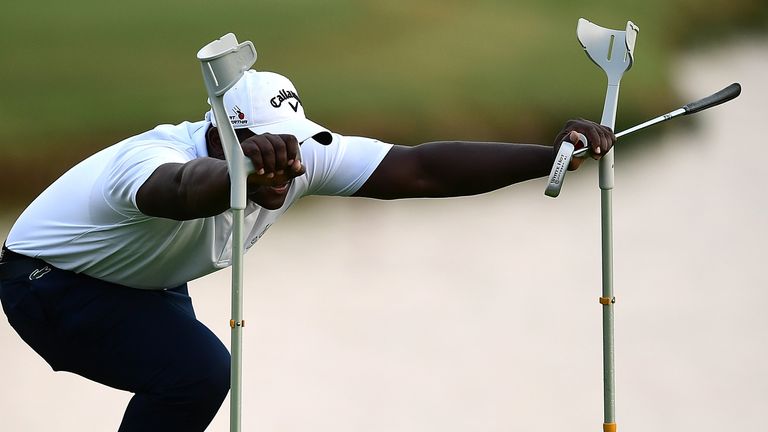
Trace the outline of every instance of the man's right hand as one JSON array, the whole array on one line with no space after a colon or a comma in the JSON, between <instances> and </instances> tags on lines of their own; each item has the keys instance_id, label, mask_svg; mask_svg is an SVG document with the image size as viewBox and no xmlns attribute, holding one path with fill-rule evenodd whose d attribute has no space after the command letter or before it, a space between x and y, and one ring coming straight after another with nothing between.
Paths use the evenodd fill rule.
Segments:
<instances>
[{"instance_id":1,"label":"man's right hand","mask_svg":"<svg viewBox=\"0 0 768 432\"><path fill-rule=\"evenodd\" d=\"M255 172L248 176L248 188L254 188L261 186L277 186L285 183L296 177L303 175L306 171L301 161L299 144L295 136L284 134L263 134L252 136L244 140L241 144L245 156L249 158L254 166Z\"/></svg>"}]
</instances>

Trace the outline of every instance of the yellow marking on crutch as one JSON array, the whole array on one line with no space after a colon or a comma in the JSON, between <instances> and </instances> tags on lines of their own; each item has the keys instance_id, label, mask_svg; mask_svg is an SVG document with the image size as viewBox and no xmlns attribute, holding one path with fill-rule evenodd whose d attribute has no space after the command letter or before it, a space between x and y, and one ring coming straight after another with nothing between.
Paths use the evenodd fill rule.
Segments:
<instances>
[{"instance_id":1,"label":"yellow marking on crutch","mask_svg":"<svg viewBox=\"0 0 768 432\"><path fill-rule=\"evenodd\" d=\"M245 326L245 320L240 321L236 321L232 319L231 321L230 319L230 326L233 330L236 327L241 327L241 328Z\"/></svg>"}]
</instances>

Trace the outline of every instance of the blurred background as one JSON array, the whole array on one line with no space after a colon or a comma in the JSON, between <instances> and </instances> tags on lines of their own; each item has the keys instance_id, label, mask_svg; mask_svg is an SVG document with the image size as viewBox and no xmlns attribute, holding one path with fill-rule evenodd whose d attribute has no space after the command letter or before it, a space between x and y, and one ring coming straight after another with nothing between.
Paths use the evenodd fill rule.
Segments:
<instances>
[{"instance_id":1,"label":"blurred background","mask_svg":"<svg viewBox=\"0 0 768 432\"><path fill-rule=\"evenodd\" d=\"M3 30L0 111L0 233L4 234L27 203L73 164L97 150L159 124L200 120L207 108L196 51L228 31L255 43L259 56L254 68L286 74L296 83L309 117L337 132L408 145L443 139L550 143L565 120L577 116L599 121L605 92L605 76L583 53L574 34L580 16L606 27L623 29L629 18L640 27L634 65L622 82L616 129L620 130L739 81L745 89L741 97L729 104L622 139L616 148L615 233L617 416L621 430L684 430L763 429L768 427L768 279L764 269L768 202L759 125L767 119L768 6L763 0L522 2L478 1L221 1L109 2L45 0L6 7L0 19ZM543 179L473 198L387 202L338 198L308 199L296 205L247 257L245 357L244 430L299 431L422 431L597 430L602 420L599 203L595 163L569 175L560 199L545 198ZM115 431L129 395L65 373L54 374L0 319L0 431ZM190 284L199 318L229 344L229 272L223 271ZM209 430L228 431L228 409L225 404Z\"/></svg>"}]
</instances>

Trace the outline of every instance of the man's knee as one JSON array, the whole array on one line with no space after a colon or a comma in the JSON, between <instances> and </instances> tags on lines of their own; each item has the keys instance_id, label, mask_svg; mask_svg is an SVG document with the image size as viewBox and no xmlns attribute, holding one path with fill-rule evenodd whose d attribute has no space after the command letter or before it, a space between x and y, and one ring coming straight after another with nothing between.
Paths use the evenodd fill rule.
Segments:
<instances>
[{"instance_id":1,"label":"man's knee","mask_svg":"<svg viewBox=\"0 0 768 432\"><path fill-rule=\"evenodd\" d=\"M222 403L230 389L231 374L230 373L231 362L228 352L226 357L218 356L215 361L211 361L206 363L208 367L201 371L200 378L196 386L198 398L209 403L220 405Z\"/></svg>"},{"instance_id":2,"label":"man's knee","mask_svg":"<svg viewBox=\"0 0 768 432\"><path fill-rule=\"evenodd\" d=\"M187 406L191 409L198 409L205 410L213 407L218 408L228 393L230 386L230 354L221 343L219 346L206 346L193 353L188 353L184 359L177 360L175 366L169 366L164 373L164 377L157 381L155 385L148 389L148 393L161 400L173 405Z\"/></svg>"},{"instance_id":3,"label":"man's knee","mask_svg":"<svg viewBox=\"0 0 768 432\"><path fill-rule=\"evenodd\" d=\"M207 352L204 356L188 359L184 367L175 370L173 376L166 376L163 384L155 387L146 392L136 393L127 409L119 432L156 430L179 431L204 431L215 416L229 391L230 383L230 361L228 352L222 346L223 354L211 355Z\"/></svg>"},{"instance_id":4,"label":"man's knee","mask_svg":"<svg viewBox=\"0 0 768 432\"><path fill-rule=\"evenodd\" d=\"M230 372L231 362L229 352L222 345L219 349L206 352L199 358L189 359L190 364L188 380L189 384L187 387L188 393L188 401L195 405L210 406L214 405L218 408L225 398L230 388Z\"/></svg>"}]
</instances>

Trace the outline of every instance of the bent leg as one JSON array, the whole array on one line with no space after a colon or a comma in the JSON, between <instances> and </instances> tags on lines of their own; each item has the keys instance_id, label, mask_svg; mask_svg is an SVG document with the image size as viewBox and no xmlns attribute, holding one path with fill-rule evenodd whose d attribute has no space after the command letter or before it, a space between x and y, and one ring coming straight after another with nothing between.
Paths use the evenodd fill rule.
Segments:
<instances>
[{"instance_id":1,"label":"bent leg","mask_svg":"<svg viewBox=\"0 0 768 432\"><path fill-rule=\"evenodd\" d=\"M33 304L40 317L17 313L9 307L6 311L12 324L23 338L57 370L66 370L111 387L136 393L126 410L120 432L144 431L204 431L217 412L229 389L230 356L223 344L208 328L196 319L184 286L168 291L151 291L134 289L106 283L89 277L55 269L38 280L3 284L4 294L13 289L25 297L23 304ZM32 318L41 318L37 324Z\"/></svg>"},{"instance_id":2,"label":"bent leg","mask_svg":"<svg viewBox=\"0 0 768 432\"><path fill-rule=\"evenodd\" d=\"M223 344L204 326L199 322L175 320L166 331L147 329L153 335L143 341L136 349L150 349L148 353L132 355L132 362L138 366L130 380L141 384L128 390L136 392L128 405L119 432L146 431L204 431L216 414L228 392L230 381L230 356ZM163 319L156 324L164 325ZM129 342L125 347L131 350ZM147 324L141 323L142 328Z\"/></svg>"}]
</instances>

